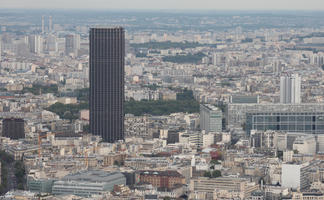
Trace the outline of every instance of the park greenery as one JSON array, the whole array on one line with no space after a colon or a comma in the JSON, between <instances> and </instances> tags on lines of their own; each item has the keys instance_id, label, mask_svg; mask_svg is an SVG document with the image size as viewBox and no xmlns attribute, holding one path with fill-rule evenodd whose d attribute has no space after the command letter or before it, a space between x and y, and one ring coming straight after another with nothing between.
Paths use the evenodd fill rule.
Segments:
<instances>
[{"instance_id":1,"label":"park greenery","mask_svg":"<svg viewBox=\"0 0 324 200\"><path fill-rule=\"evenodd\" d=\"M88 103L70 104L63 104L58 102L46 108L46 110L53 112L60 116L60 118L64 119L73 120L78 119L79 115L79 111L85 109L89 109L89 105Z\"/></svg>"},{"instance_id":2,"label":"park greenery","mask_svg":"<svg viewBox=\"0 0 324 200\"><path fill-rule=\"evenodd\" d=\"M81 88L83 89L78 89L74 91L75 95L75 98L76 96L78 100L84 102L88 102L89 98L89 90L90 92L89 88Z\"/></svg>"},{"instance_id":3,"label":"park greenery","mask_svg":"<svg viewBox=\"0 0 324 200\"><path fill-rule=\"evenodd\" d=\"M155 42L139 43L135 43L131 44L131 47L138 49L142 48L151 49L165 49L178 48L183 49L190 48L194 48L202 46L209 46L205 44L201 44L197 42L187 42L189 41L181 42L176 42L166 41L164 42Z\"/></svg>"},{"instance_id":4,"label":"park greenery","mask_svg":"<svg viewBox=\"0 0 324 200\"><path fill-rule=\"evenodd\" d=\"M159 100L155 101L147 100L137 101L131 100L125 102L124 107L125 114L133 114L139 116L144 114L157 115L168 115L172 113L180 112L184 112L191 113L199 112L199 103L194 99L192 90L184 89L177 93L177 100ZM73 120L78 119L80 110L89 109L88 96L87 98L88 93L88 89L84 89L79 91L80 92L79 99L83 99L82 103L76 104L63 104L58 102L46 108L46 110L53 112L60 116L60 118L64 119Z\"/></svg>"},{"instance_id":5,"label":"park greenery","mask_svg":"<svg viewBox=\"0 0 324 200\"><path fill-rule=\"evenodd\" d=\"M17 181L17 188L21 190L25 189L24 188L25 178L26 171L25 170L24 163L21 161L16 161L14 164L14 173L16 177Z\"/></svg>"},{"instance_id":6,"label":"park greenery","mask_svg":"<svg viewBox=\"0 0 324 200\"><path fill-rule=\"evenodd\" d=\"M38 95L42 93L42 94L51 93L57 94L58 92L58 86L56 84L46 85L37 84L33 84L31 88L27 87L24 87L22 91L22 93L31 93L35 95Z\"/></svg>"},{"instance_id":7,"label":"park greenery","mask_svg":"<svg viewBox=\"0 0 324 200\"><path fill-rule=\"evenodd\" d=\"M145 87L150 89L151 90L157 90L160 86L154 83L155 84L142 85L142 87Z\"/></svg>"},{"instance_id":8,"label":"park greenery","mask_svg":"<svg viewBox=\"0 0 324 200\"><path fill-rule=\"evenodd\" d=\"M221 164L218 160L214 159L210 161L211 166L212 165L216 165Z\"/></svg>"},{"instance_id":9,"label":"park greenery","mask_svg":"<svg viewBox=\"0 0 324 200\"><path fill-rule=\"evenodd\" d=\"M160 100L156 101L149 101L145 100L139 101L134 101L133 100L125 102L125 113L133 114L137 116L144 115L142 114L161 115L168 115L172 113L181 112L185 112L192 113L199 112L199 104L197 101L193 100L183 100L185 101L178 100L174 100L164 101Z\"/></svg>"},{"instance_id":10,"label":"park greenery","mask_svg":"<svg viewBox=\"0 0 324 200\"><path fill-rule=\"evenodd\" d=\"M193 91L191 90L189 90L185 88L184 90L177 93L176 99L179 101L194 100Z\"/></svg>"},{"instance_id":11,"label":"park greenery","mask_svg":"<svg viewBox=\"0 0 324 200\"><path fill-rule=\"evenodd\" d=\"M214 178L221 177L221 171L217 170L213 170L215 171L208 171L204 172L204 177Z\"/></svg>"},{"instance_id":12,"label":"park greenery","mask_svg":"<svg viewBox=\"0 0 324 200\"><path fill-rule=\"evenodd\" d=\"M153 101L144 100L140 101L136 101L132 100L125 102L125 113L129 113L138 116L145 114L158 115L168 115L172 113L180 112L184 112L191 113L199 112L199 103L195 100L194 99L193 92L194 91L185 89L177 93L177 95L176 100L172 100L164 101L163 100Z\"/></svg>"},{"instance_id":13,"label":"park greenery","mask_svg":"<svg viewBox=\"0 0 324 200\"><path fill-rule=\"evenodd\" d=\"M196 64L200 63L203 57L205 57L205 54L201 53L192 54L190 53L186 55L184 55L166 56L161 59L165 62L181 63L179 64L188 63L196 63Z\"/></svg>"},{"instance_id":14,"label":"park greenery","mask_svg":"<svg viewBox=\"0 0 324 200\"><path fill-rule=\"evenodd\" d=\"M17 180L17 189L23 190L26 181L25 178L25 174L26 174L24 165L22 161L15 161L13 157L4 151L0 151L1 172L1 182L2 184L0 186L0 195L5 193L8 189L8 179L8 170L14 170L14 174ZM9 169L11 165L12 167L13 165L13 169Z\"/></svg>"}]
</instances>

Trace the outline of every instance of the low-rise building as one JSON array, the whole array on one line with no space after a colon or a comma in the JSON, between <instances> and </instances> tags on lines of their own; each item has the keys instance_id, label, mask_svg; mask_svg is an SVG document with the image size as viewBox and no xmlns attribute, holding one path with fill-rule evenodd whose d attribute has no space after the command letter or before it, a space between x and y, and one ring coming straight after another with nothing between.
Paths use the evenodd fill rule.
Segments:
<instances>
[{"instance_id":1,"label":"low-rise building","mask_svg":"<svg viewBox=\"0 0 324 200\"><path fill-rule=\"evenodd\" d=\"M90 196L104 193L113 191L115 185L126 185L126 178L122 173L118 172L108 172L97 170L91 171L86 171L73 174L66 176L60 181L55 181L52 189L52 193L56 195L69 194L74 194L74 195L90 197Z\"/></svg>"},{"instance_id":2,"label":"low-rise building","mask_svg":"<svg viewBox=\"0 0 324 200\"><path fill-rule=\"evenodd\" d=\"M139 171L135 176L136 182L137 184L144 183L148 183L154 186L154 187L161 188L171 189L177 185L181 185L185 184L185 177L178 172L176 171L167 170L169 171Z\"/></svg>"},{"instance_id":3,"label":"low-rise building","mask_svg":"<svg viewBox=\"0 0 324 200\"><path fill-rule=\"evenodd\" d=\"M230 191L238 193L239 196L244 199L250 196L252 192L258 189L259 188L258 184L255 183L243 178L239 178L225 177L215 178L200 177L192 179L191 178L190 185L190 190L191 192L196 194L200 193L209 196L216 193L218 196L220 191Z\"/></svg>"}]
</instances>

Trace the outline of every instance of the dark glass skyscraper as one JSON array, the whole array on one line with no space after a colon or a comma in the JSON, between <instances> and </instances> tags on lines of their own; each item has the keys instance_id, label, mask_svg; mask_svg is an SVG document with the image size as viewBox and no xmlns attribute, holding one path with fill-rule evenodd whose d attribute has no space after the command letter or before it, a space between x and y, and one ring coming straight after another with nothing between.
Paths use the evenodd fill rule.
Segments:
<instances>
[{"instance_id":1,"label":"dark glass skyscraper","mask_svg":"<svg viewBox=\"0 0 324 200\"><path fill-rule=\"evenodd\" d=\"M113 143L115 141L124 139L124 116L123 112L124 102L124 67L125 45L125 38L124 29L120 27L115 28L91 28L89 37L90 47L90 55L89 59L90 69L90 130L92 134L101 136L105 142Z\"/></svg>"},{"instance_id":2,"label":"dark glass skyscraper","mask_svg":"<svg viewBox=\"0 0 324 200\"><path fill-rule=\"evenodd\" d=\"M8 119L3 119L2 122L3 123L2 134L3 137L7 137L11 139L16 139L25 138L25 132L24 123L25 123L23 119L17 118L6 118Z\"/></svg>"}]
</instances>

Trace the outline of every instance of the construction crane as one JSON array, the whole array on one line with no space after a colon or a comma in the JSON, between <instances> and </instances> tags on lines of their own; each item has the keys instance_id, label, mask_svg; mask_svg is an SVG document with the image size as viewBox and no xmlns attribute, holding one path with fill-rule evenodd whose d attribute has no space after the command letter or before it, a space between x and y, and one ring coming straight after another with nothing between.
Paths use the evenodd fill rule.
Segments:
<instances>
[{"instance_id":1,"label":"construction crane","mask_svg":"<svg viewBox=\"0 0 324 200\"><path fill-rule=\"evenodd\" d=\"M85 160L85 164L87 170L89 165L88 155L89 157L88 152L92 149L85 149L84 152ZM98 148L99 147L94 146L93 145L92 152L96 152Z\"/></svg>"},{"instance_id":2,"label":"construction crane","mask_svg":"<svg viewBox=\"0 0 324 200\"><path fill-rule=\"evenodd\" d=\"M41 136L40 132L39 131L38 140L38 157L40 158L42 153L41 150L42 138L46 138L48 135L48 133L44 135Z\"/></svg>"}]
</instances>

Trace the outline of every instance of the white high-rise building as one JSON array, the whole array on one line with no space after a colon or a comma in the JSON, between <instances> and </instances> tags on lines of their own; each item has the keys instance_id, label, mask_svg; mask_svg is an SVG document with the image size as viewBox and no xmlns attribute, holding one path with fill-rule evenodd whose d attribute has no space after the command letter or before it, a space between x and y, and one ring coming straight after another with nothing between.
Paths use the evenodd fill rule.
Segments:
<instances>
[{"instance_id":1,"label":"white high-rise building","mask_svg":"<svg viewBox=\"0 0 324 200\"><path fill-rule=\"evenodd\" d=\"M52 16L49 16L49 25L48 29L51 34L53 27L52 20Z\"/></svg>"},{"instance_id":2,"label":"white high-rise building","mask_svg":"<svg viewBox=\"0 0 324 200\"><path fill-rule=\"evenodd\" d=\"M45 32L45 18L46 17L42 16L41 21L41 31L43 35Z\"/></svg>"},{"instance_id":3,"label":"white high-rise building","mask_svg":"<svg viewBox=\"0 0 324 200\"><path fill-rule=\"evenodd\" d=\"M28 44L30 52L37 54L42 53L43 51L43 38L39 35L31 35L29 36L28 37Z\"/></svg>"},{"instance_id":4,"label":"white high-rise building","mask_svg":"<svg viewBox=\"0 0 324 200\"><path fill-rule=\"evenodd\" d=\"M297 75L299 74L292 74L294 75L286 76L282 76L280 79L280 103L295 104L301 103L301 78Z\"/></svg>"},{"instance_id":5,"label":"white high-rise building","mask_svg":"<svg viewBox=\"0 0 324 200\"><path fill-rule=\"evenodd\" d=\"M55 35L51 34L50 33L46 39L46 50L50 52L57 52L58 50L58 46L57 37Z\"/></svg>"}]
</instances>

